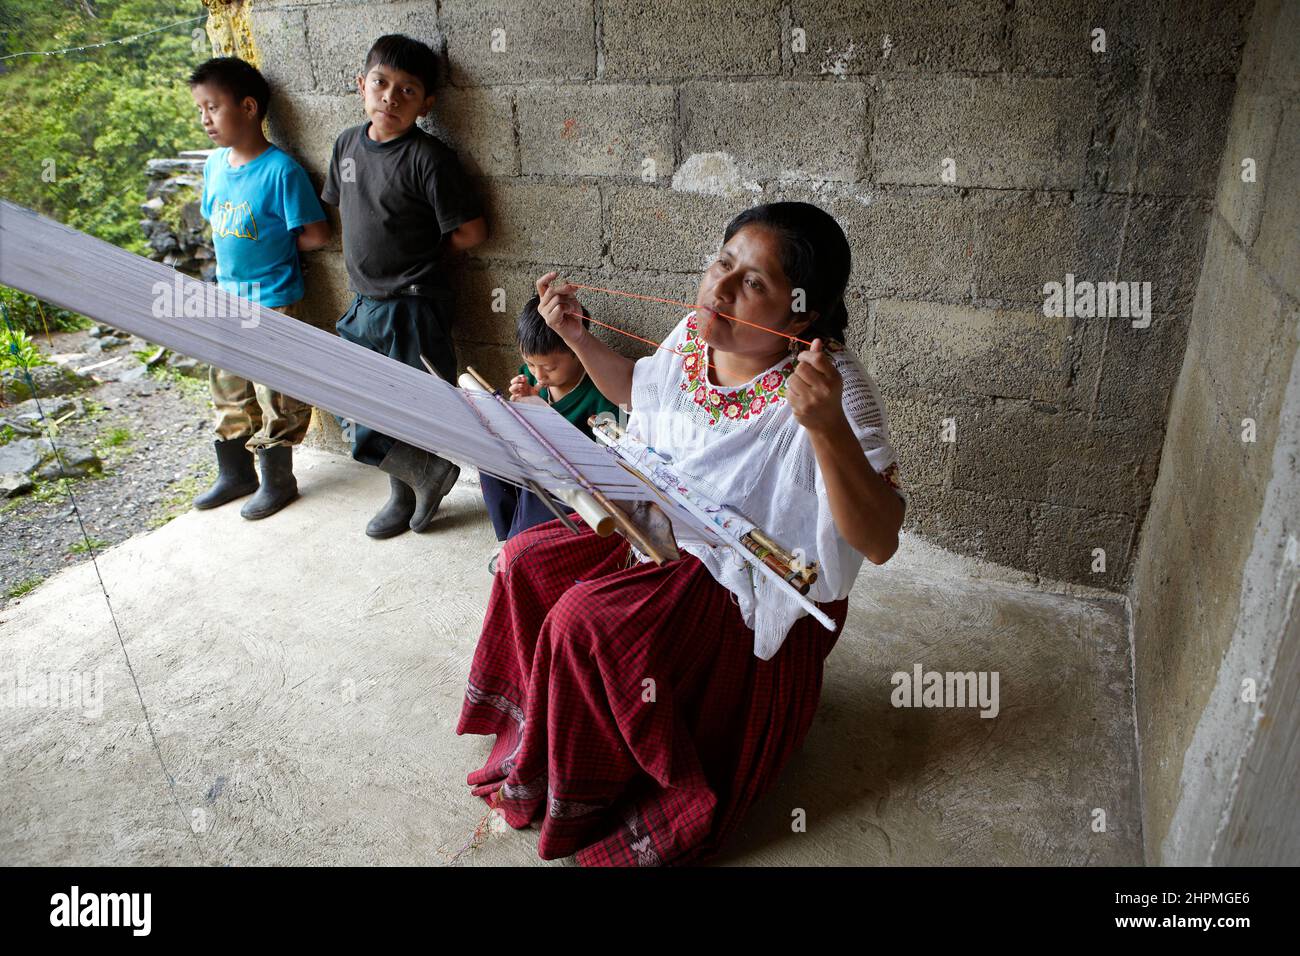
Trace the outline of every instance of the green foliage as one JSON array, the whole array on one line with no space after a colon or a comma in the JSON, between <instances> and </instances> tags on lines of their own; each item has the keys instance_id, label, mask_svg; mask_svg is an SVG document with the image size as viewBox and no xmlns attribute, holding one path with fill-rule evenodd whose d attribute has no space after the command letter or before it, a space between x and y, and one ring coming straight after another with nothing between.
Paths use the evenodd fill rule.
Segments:
<instances>
[{"instance_id":1,"label":"green foliage","mask_svg":"<svg viewBox=\"0 0 1300 956\"><path fill-rule=\"evenodd\" d=\"M63 331L72 331L88 327L90 321L83 316L58 307L6 286L0 285L0 299L11 324L33 335L42 334L47 330L51 333ZM4 107L0 104L0 116Z\"/></svg>"},{"instance_id":2,"label":"green foliage","mask_svg":"<svg viewBox=\"0 0 1300 956\"><path fill-rule=\"evenodd\" d=\"M11 599L21 597L29 593L39 586L44 579L42 576L34 576L26 579L10 588L7 593L7 598Z\"/></svg>"},{"instance_id":3,"label":"green foliage","mask_svg":"<svg viewBox=\"0 0 1300 956\"><path fill-rule=\"evenodd\" d=\"M201 21L158 32L128 43L56 56L19 57L0 65L0 195L139 254L147 248L139 225L146 184L145 161L211 145L200 128L186 81L188 73L211 54L201 33L197 43L192 30L203 30ZM205 13L199 0L102 0L54 3L49 0L0 0L0 49L7 53L78 46L140 33Z\"/></svg>"},{"instance_id":4,"label":"green foliage","mask_svg":"<svg viewBox=\"0 0 1300 956\"><path fill-rule=\"evenodd\" d=\"M9 328L0 325L0 370L11 369L23 369L50 363L29 336L21 329L16 328L11 332Z\"/></svg>"},{"instance_id":5,"label":"green foliage","mask_svg":"<svg viewBox=\"0 0 1300 956\"><path fill-rule=\"evenodd\" d=\"M96 552L100 551L108 546L109 542L93 537L89 537L77 542L70 546L69 552L75 554L83 554L90 553L92 549Z\"/></svg>"}]
</instances>

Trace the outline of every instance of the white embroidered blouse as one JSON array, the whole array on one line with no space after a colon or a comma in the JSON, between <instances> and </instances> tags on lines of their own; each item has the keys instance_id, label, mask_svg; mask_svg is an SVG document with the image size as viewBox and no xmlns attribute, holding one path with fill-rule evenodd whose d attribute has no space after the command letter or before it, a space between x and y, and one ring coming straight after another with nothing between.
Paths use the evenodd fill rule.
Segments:
<instances>
[{"instance_id":1,"label":"white embroidered blouse","mask_svg":"<svg viewBox=\"0 0 1300 956\"><path fill-rule=\"evenodd\" d=\"M846 598L865 558L841 537L834 523L823 478L806 430L798 423L786 398L786 378L794 373L795 358L784 359L745 384L733 387L714 386L706 375L709 347L698 337L694 311L677 325L658 351L634 363L629 434L654 448L704 495L737 510L789 549L802 548L805 561L820 563L819 576L806 597L818 603ZM807 612L793 599L790 590L755 572L729 548L682 544L682 550L695 555L736 598L746 624L755 631L754 654L766 661L776 654L794 623ZM851 350L832 345L833 362L843 379L843 409L870 463L906 502L884 407L874 381Z\"/></svg>"}]
</instances>

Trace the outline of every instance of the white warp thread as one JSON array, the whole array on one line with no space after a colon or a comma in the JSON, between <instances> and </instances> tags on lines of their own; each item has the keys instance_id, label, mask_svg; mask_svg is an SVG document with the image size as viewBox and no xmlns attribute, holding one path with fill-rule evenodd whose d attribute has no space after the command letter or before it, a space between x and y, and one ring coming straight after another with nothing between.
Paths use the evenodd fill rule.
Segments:
<instances>
[{"instance_id":1,"label":"white warp thread","mask_svg":"<svg viewBox=\"0 0 1300 956\"><path fill-rule=\"evenodd\" d=\"M256 306L163 265L130 253L9 202L0 199L0 283L231 372L421 448L518 484L531 479L548 488L576 488L579 484L491 394L468 391L273 310ZM516 403L517 410L592 484L617 501L660 501L659 497L624 470L610 451L601 447L549 406ZM201 316L177 316L176 291L210 305ZM670 514L675 526L695 523L688 514ZM492 428L487 431L465 401L473 402ZM155 315L162 288L171 307Z\"/></svg>"}]
</instances>

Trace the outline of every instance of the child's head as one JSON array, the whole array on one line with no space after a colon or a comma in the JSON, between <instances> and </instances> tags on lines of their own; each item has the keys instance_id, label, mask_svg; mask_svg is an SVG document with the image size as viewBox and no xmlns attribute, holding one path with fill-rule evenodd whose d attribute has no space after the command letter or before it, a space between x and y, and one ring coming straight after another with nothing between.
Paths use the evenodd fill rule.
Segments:
<instances>
[{"instance_id":1,"label":"child's head","mask_svg":"<svg viewBox=\"0 0 1300 956\"><path fill-rule=\"evenodd\" d=\"M357 78L358 89L363 97L365 110L380 138L387 139L401 135L411 128L418 118L427 114L434 104L433 91L439 77L439 62L437 54L424 43L400 34L380 36L370 49L361 74Z\"/></svg>"},{"instance_id":2,"label":"child's head","mask_svg":"<svg viewBox=\"0 0 1300 956\"><path fill-rule=\"evenodd\" d=\"M217 146L228 146L238 142L254 131L259 133L269 105L270 91L268 83L256 67L236 57L219 57L208 60L196 68L189 77L190 92L199 108L203 128Z\"/></svg>"},{"instance_id":3,"label":"child's head","mask_svg":"<svg viewBox=\"0 0 1300 956\"><path fill-rule=\"evenodd\" d=\"M540 298L534 295L526 304L518 319L517 326L517 341L522 357L540 387L557 387L573 386L581 377L584 371L581 362L564 341L546 322L539 311ZM584 327L589 327L584 307Z\"/></svg>"}]
</instances>

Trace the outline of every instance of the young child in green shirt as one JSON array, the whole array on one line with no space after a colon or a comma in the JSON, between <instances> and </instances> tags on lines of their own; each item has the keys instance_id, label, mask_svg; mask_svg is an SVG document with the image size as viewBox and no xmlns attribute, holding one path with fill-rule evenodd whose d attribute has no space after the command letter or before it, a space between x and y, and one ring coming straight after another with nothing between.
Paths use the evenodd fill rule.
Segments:
<instances>
[{"instance_id":1,"label":"young child in green shirt","mask_svg":"<svg viewBox=\"0 0 1300 956\"><path fill-rule=\"evenodd\" d=\"M538 311L539 298L535 295L525 306L517 322L517 341L524 363L510 383L509 392L512 401L535 395L550 403L554 409L591 438L588 418L606 410L617 414L617 406L603 395L587 375L579 359L547 324ZM502 542L535 525L554 519L552 512L533 493L490 475L480 475L480 485L498 541ZM488 567L495 573L496 553Z\"/></svg>"}]
</instances>

